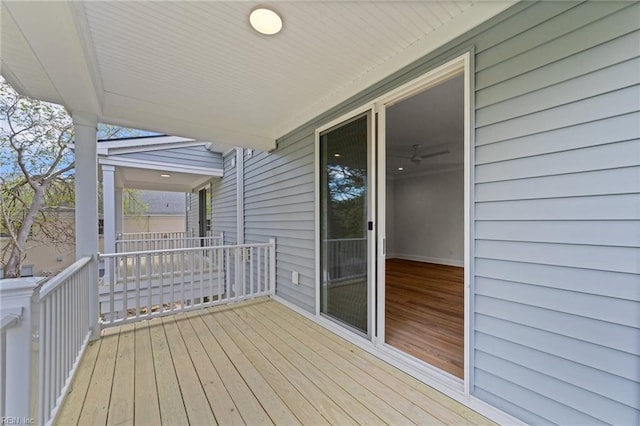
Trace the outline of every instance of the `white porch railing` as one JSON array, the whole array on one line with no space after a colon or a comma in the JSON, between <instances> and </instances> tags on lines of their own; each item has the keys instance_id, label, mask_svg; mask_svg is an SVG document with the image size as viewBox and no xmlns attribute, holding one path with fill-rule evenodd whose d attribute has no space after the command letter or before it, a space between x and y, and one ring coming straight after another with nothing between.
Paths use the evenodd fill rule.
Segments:
<instances>
[{"instance_id":1,"label":"white porch railing","mask_svg":"<svg viewBox=\"0 0 640 426\"><path fill-rule=\"evenodd\" d=\"M223 245L223 234L215 236L199 237L187 237L185 232L179 233L154 233L143 234L125 234L128 238L116 240L116 253L132 252L137 251L149 251L166 250L199 247L204 247L219 246ZM133 235L138 238L129 238Z\"/></svg>"},{"instance_id":2,"label":"white porch railing","mask_svg":"<svg viewBox=\"0 0 640 426\"><path fill-rule=\"evenodd\" d=\"M142 240L147 239L151 240L164 239L173 239L193 237L195 236L193 233L181 231L175 232L148 232L126 233L122 233L117 235L117 240Z\"/></svg>"},{"instance_id":3,"label":"white porch railing","mask_svg":"<svg viewBox=\"0 0 640 426\"><path fill-rule=\"evenodd\" d=\"M211 246L128 252L99 255L105 263L105 270L111 271L99 286L101 320L105 326L116 325L190 309L207 307L239 300L273 294L275 289L275 239L268 243L222 246Z\"/></svg>"},{"instance_id":4,"label":"white porch railing","mask_svg":"<svg viewBox=\"0 0 640 426\"><path fill-rule=\"evenodd\" d=\"M41 424L49 424L55 417L88 342L91 334L89 312L89 290L95 278L91 276L89 265L91 258L87 256L77 261L64 271L47 282L40 291L39 365L39 408L38 417Z\"/></svg>"},{"instance_id":5,"label":"white porch railing","mask_svg":"<svg viewBox=\"0 0 640 426\"><path fill-rule=\"evenodd\" d=\"M367 238L347 238L345 239L330 239L326 240L327 263L326 267L328 275L329 281L333 282L351 279L358 277L366 276L367 272Z\"/></svg>"},{"instance_id":6,"label":"white porch railing","mask_svg":"<svg viewBox=\"0 0 640 426\"><path fill-rule=\"evenodd\" d=\"M103 327L121 324L163 315L274 294L275 290L275 239L269 243L185 248L139 252L114 253L100 256L114 271L107 280L96 281L95 259L85 257L45 283L39 291L33 291L43 281L38 279L5 280L0 287L2 302L0 313L1 354L0 361L0 414L5 422L33 423L37 418L38 424L48 425L54 422L70 386L74 374L93 332L92 327L99 313ZM37 380L32 380L32 330L31 323L32 307L39 324ZM94 301L98 292L98 310ZM37 399L37 408L31 404Z\"/></svg>"}]
</instances>

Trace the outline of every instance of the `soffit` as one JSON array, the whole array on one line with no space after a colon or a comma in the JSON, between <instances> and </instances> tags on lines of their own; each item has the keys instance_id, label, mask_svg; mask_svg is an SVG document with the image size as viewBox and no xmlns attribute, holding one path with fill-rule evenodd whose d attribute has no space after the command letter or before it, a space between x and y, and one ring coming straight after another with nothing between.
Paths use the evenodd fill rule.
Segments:
<instances>
[{"instance_id":1,"label":"soffit","mask_svg":"<svg viewBox=\"0 0 640 426\"><path fill-rule=\"evenodd\" d=\"M20 79L19 88L34 96L59 101L75 113L97 116L101 121L215 142L265 149L273 148L275 139L508 7L512 2L476 1L376 2L345 2L341 1L275 2L272 7L283 16L284 30L276 36L263 36L253 32L248 23L248 14L258 4L254 2L55 2L43 7L17 2L5 2L18 31L9 32L9 46L3 41L3 73L12 81ZM80 102L76 97L79 90L86 90L90 82L98 100L94 111L88 111L95 102ZM47 14L72 17L71 29L47 21ZM61 51L69 64L52 61L54 51ZM33 54L23 53L26 45L33 49Z\"/></svg>"}]
</instances>

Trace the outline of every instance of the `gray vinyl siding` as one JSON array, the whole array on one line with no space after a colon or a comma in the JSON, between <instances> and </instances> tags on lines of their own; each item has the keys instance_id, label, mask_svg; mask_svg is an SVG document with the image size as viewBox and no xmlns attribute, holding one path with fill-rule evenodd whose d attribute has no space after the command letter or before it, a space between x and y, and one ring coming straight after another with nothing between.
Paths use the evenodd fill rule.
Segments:
<instances>
[{"instance_id":1,"label":"gray vinyl siding","mask_svg":"<svg viewBox=\"0 0 640 426\"><path fill-rule=\"evenodd\" d=\"M555 6L559 15L542 17L546 4L534 5L511 18L527 26L504 23L503 38L491 38L492 29L479 36L476 45L475 257L474 312L474 395L530 423L591 424L600 422L625 425L640 424L640 185L640 13L639 4L594 2L577 5Z\"/></svg>"},{"instance_id":2,"label":"gray vinyl siding","mask_svg":"<svg viewBox=\"0 0 640 426\"><path fill-rule=\"evenodd\" d=\"M277 150L272 153L254 153L252 158L245 158L244 206L245 210L245 242L267 242L269 238L275 237L277 245L277 295L310 312L315 312L315 259L314 240L315 236L314 195L314 135L307 135L300 139L291 138L280 142ZM299 285L293 286L291 279L293 270L299 272Z\"/></svg>"},{"instance_id":3,"label":"gray vinyl siding","mask_svg":"<svg viewBox=\"0 0 640 426\"><path fill-rule=\"evenodd\" d=\"M265 241L270 236L278 237L278 295L313 313L315 305L314 156L314 129L472 49L474 152L472 272L472 349L471 392L476 397L528 423L640 425L640 4L636 2L522 2L278 140L278 148L270 154L259 154L247 160L245 186L246 241ZM292 270L300 271L301 286L290 285Z\"/></svg>"},{"instance_id":4,"label":"gray vinyl siding","mask_svg":"<svg viewBox=\"0 0 640 426\"><path fill-rule=\"evenodd\" d=\"M222 169L222 154L212 152L206 149L204 145L196 146L166 149L123 154L117 155L113 157L165 163L175 165Z\"/></svg>"},{"instance_id":5,"label":"gray vinyl siding","mask_svg":"<svg viewBox=\"0 0 640 426\"><path fill-rule=\"evenodd\" d=\"M231 166L232 160L235 156L235 150L233 152L224 157L224 176L219 179L214 179L211 184L212 198L212 231L214 235L218 235L224 231L224 244L237 244L237 184L236 168Z\"/></svg>"}]
</instances>

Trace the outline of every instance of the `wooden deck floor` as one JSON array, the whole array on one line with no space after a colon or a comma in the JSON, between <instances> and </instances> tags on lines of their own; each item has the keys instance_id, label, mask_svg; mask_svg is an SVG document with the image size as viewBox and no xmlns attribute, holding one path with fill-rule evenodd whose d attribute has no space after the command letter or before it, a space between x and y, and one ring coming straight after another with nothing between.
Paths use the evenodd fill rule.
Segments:
<instances>
[{"instance_id":1,"label":"wooden deck floor","mask_svg":"<svg viewBox=\"0 0 640 426\"><path fill-rule=\"evenodd\" d=\"M487 419L387 364L269 298L252 302L166 317L106 330L101 339L89 345L76 377L73 388L62 408L57 424L101 425L106 424L170 425L243 424L257 425L324 424L489 424Z\"/></svg>"}]
</instances>

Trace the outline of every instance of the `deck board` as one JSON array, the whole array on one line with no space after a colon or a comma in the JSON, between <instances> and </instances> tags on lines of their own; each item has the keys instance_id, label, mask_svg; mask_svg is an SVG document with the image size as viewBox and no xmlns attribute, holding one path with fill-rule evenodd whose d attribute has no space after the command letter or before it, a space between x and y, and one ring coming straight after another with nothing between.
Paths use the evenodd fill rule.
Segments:
<instances>
[{"instance_id":1,"label":"deck board","mask_svg":"<svg viewBox=\"0 0 640 426\"><path fill-rule=\"evenodd\" d=\"M190 321L176 321L190 355L201 383L202 387L210 406L214 413L216 420L219 424L232 425L244 424L235 404L226 389L223 382L215 368L211 362L194 329Z\"/></svg>"},{"instance_id":2,"label":"deck board","mask_svg":"<svg viewBox=\"0 0 640 426\"><path fill-rule=\"evenodd\" d=\"M253 365L257 373L262 376L301 424L327 424L322 417L319 418L317 412L311 403L289 383L286 377L272 365L266 357L258 350L252 346L250 341L242 333L241 326L233 323L234 319L228 311L217 316L217 321L223 328L229 337L233 340L239 351L243 353L247 361Z\"/></svg>"},{"instance_id":3,"label":"deck board","mask_svg":"<svg viewBox=\"0 0 640 426\"><path fill-rule=\"evenodd\" d=\"M248 424L252 425L273 424L491 424L487 419L274 301L264 300L219 307L151 320L116 329L105 330L101 341L91 344L80 365L73 392L69 395L58 420L58 424Z\"/></svg>"},{"instance_id":4,"label":"deck board","mask_svg":"<svg viewBox=\"0 0 640 426\"><path fill-rule=\"evenodd\" d=\"M114 425L129 424L133 423L134 415L134 375L130 373L134 372L135 339L135 335L133 331L136 325L128 324L120 329L113 381L111 396L107 420L107 425Z\"/></svg>"},{"instance_id":5,"label":"deck board","mask_svg":"<svg viewBox=\"0 0 640 426\"><path fill-rule=\"evenodd\" d=\"M351 417L323 392L317 384L310 380L299 370L297 366L279 352L276 346L274 346L261 335L250 327L242 327L242 332L255 348L258 351L270 360L273 366L286 377L294 389L306 398L314 407L320 416L315 423L319 424L323 423L323 418L331 424L348 425L356 424L355 420ZM251 346L245 346L245 351L249 352L252 351Z\"/></svg>"},{"instance_id":6,"label":"deck board","mask_svg":"<svg viewBox=\"0 0 640 426\"><path fill-rule=\"evenodd\" d=\"M212 424L216 423L216 419L206 396L202 389L199 377L189 355L188 347L181 336L176 322L186 320L175 316L168 316L163 318L163 326L165 331L180 389L187 414L189 423L199 425Z\"/></svg>"},{"instance_id":7,"label":"deck board","mask_svg":"<svg viewBox=\"0 0 640 426\"><path fill-rule=\"evenodd\" d=\"M112 389L113 380L119 336L119 329L113 329L107 331L102 338L100 348L96 362L96 367L92 375L91 380L80 416L79 423L84 424L94 423L97 424L106 424L107 420Z\"/></svg>"},{"instance_id":8,"label":"deck board","mask_svg":"<svg viewBox=\"0 0 640 426\"><path fill-rule=\"evenodd\" d=\"M65 425L77 423L83 408L84 402L85 401L98 355L100 350L102 339L99 339L88 344L84 354L82 362L85 366L84 368L79 368L66 399L65 403L58 416L58 422Z\"/></svg>"},{"instance_id":9,"label":"deck board","mask_svg":"<svg viewBox=\"0 0 640 426\"><path fill-rule=\"evenodd\" d=\"M187 414L185 408L172 358L167 341L162 320L158 318L148 321L151 340L151 345L154 362L154 368L156 379L156 389L160 411L160 416L162 424L184 424L187 418ZM153 392L153 388L148 388L149 392Z\"/></svg>"},{"instance_id":10,"label":"deck board","mask_svg":"<svg viewBox=\"0 0 640 426\"><path fill-rule=\"evenodd\" d=\"M134 412L134 423L140 425L155 425L160 424L161 420L157 391L157 386L151 342L151 337L149 329L149 322L140 322L135 324L135 346L134 379L137 386L134 385L134 399L135 403Z\"/></svg>"}]
</instances>

